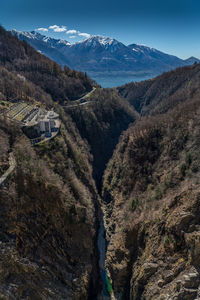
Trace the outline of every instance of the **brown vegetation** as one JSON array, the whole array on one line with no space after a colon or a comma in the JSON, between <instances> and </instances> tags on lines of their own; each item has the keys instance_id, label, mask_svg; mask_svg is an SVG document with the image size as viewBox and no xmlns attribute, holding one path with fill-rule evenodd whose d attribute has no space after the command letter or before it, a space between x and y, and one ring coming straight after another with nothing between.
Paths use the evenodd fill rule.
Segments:
<instances>
[{"instance_id":1,"label":"brown vegetation","mask_svg":"<svg viewBox=\"0 0 200 300\"><path fill-rule=\"evenodd\" d=\"M194 65L181 68L168 72L164 73L156 78L146 81L135 83L131 83L126 85L119 88L118 89L119 94L123 97L127 99L132 106L140 113L143 115L163 113L167 112L170 109L178 104L190 99L191 100L197 98L199 94L200 72L200 64L194 64Z\"/></svg>"},{"instance_id":2,"label":"brown vegetation","mask_svg":"<svg viewBox=\"0 0 200 300\"><path fill-rule=\"evenodd\" d=\"M86 100L91 102L83 106L63 109L59 104L75 98L91 89L92 83L85 74L71 70L66 67L63 71L58 65L38 53L25 42L21 42L0 28L0 90L1 100L20 100L37 101L53 107L59 114L62 124L59 134L51 141L32 147L28 139L17 125L9 120L2 113L0 121L0 173L8 166L8 153L13 150L17 165L15 171L0 190L1 219L0 246L0 298L19 299L95 299L99 285L98 258L96 246L98 222L98 205L99 195L96 189L95 181L103 196L108 245L107 258L107 266L110 273L114 292L119 299L163 299L167 295L179 299L196 299L199 285L200 252L199 237L199 191L200 177L199 134L200 128L199 65L178 69L142 83L133 83L117 89L98 89ZM104 173L103 188L101 180Z\"/></svg>"},{"instance_id":3,"label":"brown vegetation","mask_svg":"<svg viewBox=\"0 0 200 300\"><path fill-rule=\"evenodd\" d=\"M0 29L0 64L10 71L19 74L23 75L25 78L44 90L46 93L50 94L53 100L63 104L70 99L81 97L85 93L91 90L93 82L88 78L86 74L72 70L70 70L67 66L63 69L56 63L52 61L35 50L27 43L24 41L20 41L9 33L5 31L1 26Z\"/></svg>"},{"instance_id":4,"label":"brown vegetation","mask_svg":"<svg viewBox=\"0 0 200 300\"><path fill-rule=\"evenodd\" d=\"M101 189L101 180L106 164L112 155L114 149L122 132L127 129L130 123L134 122L137 117L137 114L133 108L123 99L117 95L115 91L98 89L91 95L89 100L91 103L86 106L77 107L73 109L67 110L67 111L71 116L77 127L83 139L86 139L90 147L91 153L93 156L93 175L99 190Z\"/></svg>"},{"instance_id":5,"label":"brown vegetation","mask_svg":"<svg viewBox=\"0 0 200 300\"><path fill-rule=\"evenodd\" d=\"M193 239L198 233L197 225L199 221L199 190L200 176L199 137L200 99L189 100L177 106L166 114L142 119L130 127L122 137L107 167L104 178L103 191L104 196L107 228L108 246L107 263L113 282L114 291L119 294L122 299L162 299L163 295L168 294L173 298L176 294L179 299L188 299L188 292L184 291L185 286L184 275L195 270L199 277L198 270L199 264L191 259L191 253L197 251L197 245L192 244L189 252L186 236L193 231ZM191 299L196 299L197 293L197 288L192 291ZM180 292L176 291L176 280L180 280ZM170 278L165 281L164 274L171 270ZM163 283L158 285L159 279ZM192 224L196 224L192 230Z\"/></svg>"}]
</instances>

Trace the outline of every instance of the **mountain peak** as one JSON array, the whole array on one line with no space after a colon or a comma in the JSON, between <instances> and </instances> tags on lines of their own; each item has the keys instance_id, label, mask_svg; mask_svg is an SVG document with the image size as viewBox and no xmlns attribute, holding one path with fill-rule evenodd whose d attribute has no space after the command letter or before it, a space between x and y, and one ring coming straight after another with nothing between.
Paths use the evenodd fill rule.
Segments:
<instances>
[{"instance_id":1,"label":"mountain peak","mask_svg":"<svg viewBox=\"0 0 200 300\"><path fill-rule=\"evenodd\" d=\"M93 36L92 36L86 39L85 42L97 41L98 42L101 44L105 45L109 44L110 45L114 42L120 43L119 42L112 38L99 35L95 35Z\"/></svg>"},{"instance_id":2,"label":"mountain peak","mask_svg":"<svg viewBox=\"0 0 200 300\"><path fill-rule=\"evenodd\" d=\"M56 39L49 37L46 36L39 33L35 31L27 32L29 31L20 31L13 29L15 30L11 30L11 33L15 36L16 36L20 39L26 38L25 39L37 40L45 42L49 44L53 47L56 45L63 45L67 46L71 45L71 43L65 40L60 39Z\"/></svg>"},{"instance_id":3,"label":"mountain peak","mask_svg":"<svg viewBox=\"0 0 200 300\"><path fill-rule=\"evenodd\" d=\"M199 63L200 61L200 59L197 58L193 56L192 56L187 59L185 59L185 62L192 64L195 63Z\"/></svg>"},{"instance_id":4,"label":"mountain peak","mask_svg":"<svg viewBox=\"0 0 200 300\"><path fill-rule=\"evenodd\" d=\"M45 38L45 36L40 34L41 33L37 33L36 31L27 32L29 31L19 31L14 29L10 31L12 32L11 33L16 36L19 37L19 36L23 36L30 39L38 39L43 40L41 39Z\"/></svg>"},{"instance_id":5,"label":"mountain peak","mask_svg":"<svg viewBox=\"0 0 200 300\"><path fill-rule=\"evenodd\" d=\"M76 45L80 45L86 48L96 48L100 47L106 50L113 52L119 49L120 48L126 47L125 45L113 38L103 36L99 35L93 35L83 41L76 43Z\"/></svg>"}]
</instances>

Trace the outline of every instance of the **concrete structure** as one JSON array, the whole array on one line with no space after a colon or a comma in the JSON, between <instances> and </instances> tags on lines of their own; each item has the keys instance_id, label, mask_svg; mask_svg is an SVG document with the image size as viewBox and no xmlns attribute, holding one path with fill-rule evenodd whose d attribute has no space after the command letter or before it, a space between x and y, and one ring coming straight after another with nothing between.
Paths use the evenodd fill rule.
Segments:
<instances>
[{"instance_id":1,"label":"concrete structure","mask_svg":"<svg viewBox=\"0 0 200 300\"><path fill-rule=\"evenodd\" d=\"M57 129L56 125L57 125L56 119L57 121L59 117L60 116L53 111L50 111L40 110L35 120L37 122L36 126L37 128L38 134L44 134L44 132L46 136L50 137L52 132L53 132Z\"/></svg>"},{"instance_id":2,"label":"concrete structure","mask_svg":"<svg viewBox=\"0 0 200 300\"><path fill-rule=\"evenodd\" d=\"M7 117L20 123L24 129L24 133L31 139L32 144L36 144L42 141L50 139L56 136L59 131L60 126L61 122L59 118L59 115L52 110L48 111L45 109L41 108L37 105L32 104L32 105L26 102L18 102L13 104L7 112Z\"/></svg>"}]
</instances>

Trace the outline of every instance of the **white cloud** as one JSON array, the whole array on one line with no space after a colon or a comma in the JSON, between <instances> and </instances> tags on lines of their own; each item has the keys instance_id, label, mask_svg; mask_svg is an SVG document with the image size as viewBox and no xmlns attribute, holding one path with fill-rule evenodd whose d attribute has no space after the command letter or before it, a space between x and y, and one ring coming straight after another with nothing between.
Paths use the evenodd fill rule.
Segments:
<instances>
[{"instance_id":1,"label":"white cloud","mask_svg":"<svg viewBox=\"0 0 200 300\"><path fill-rule=\"evenodd\" d=\"M66 31L66 34L70 34L73 36L69 38L75 38L75 34L76 35L86 38L89 38L91 35L87 33L81 33L80 31L73 29Z\"/></svg>"},{"instance_id":2,"label":"white cloud","mask_svg":"<svg viewBox=\"0 0 200 300\"><path fill-rule=\"evenodd\" d=\"M84 38L89 38L91 35L87 33L83 33L77 30L73 29L67 30L67 27L62 25L62 26L55 25L51 25L50 27L49 25L49 29L54 31L55 32L64 32L69 35L72 35L68 37L71 38L75 38L76 36L77 35ZM38 28L41 29L45 29L42 31L46 31L46 28Z\"/></svg>"},{"instance_id":3,"label":"white cloud","mask_svg":"<svg viewBox=\"0 0 200 300\"><path fill-rule=\"evenodd\" d=\"M55 32L63 32L67 31L67 30L66 26L51 25L50 27L49 25L49 29L53 30Z\"/></svg>"},{"instance_id":4,"label":"white cloud","mask_svg":"<svg viewBox=\"0 0 200 300\"><path fill-rule=\"evenodd\" d=\"M72 29L73 30L69 30L65 33L68 34L74 34L72 35L77 34L79 33L79 31Z\"/></svg>"},{"instance_id":5,"label":"white cloud","mask_svg":"<svg viewBox=\"0 0 200 300\"><path fill-rule=\"evenodd\" d=\"M91 35L87 33L78 33L78 35L86 38L89 38Z\"/></svg>"},{"instance_id":6,"label":"white cloud","mask_svg":"<svg viewBox=\"0 0 200 300\"><path fill-rule=\"evenodd\" d=\"M48 32L48 29L46 28L38 28L35 30L39 31Z\"/></svg>"}]
</instances>

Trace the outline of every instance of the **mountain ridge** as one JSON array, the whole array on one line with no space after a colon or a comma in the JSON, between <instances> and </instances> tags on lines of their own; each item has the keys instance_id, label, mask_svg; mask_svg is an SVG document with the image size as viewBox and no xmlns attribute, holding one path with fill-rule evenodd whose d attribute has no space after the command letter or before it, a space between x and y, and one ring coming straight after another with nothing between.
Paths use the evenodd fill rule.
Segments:
<instances>
[{"instance_id":1,"label":"mountain ridge","mask_svg":"<svg viewBox=\"0 0 200 300\"><path fill-rule=\"evenodd\" d=\"M31 32L19 32L15 30L10 32L20 39L25 40L29 43L36 49L40 51L63 66L66 64L71 68L92 74L92 72L101 73L105 72L109 73L116 72L136 72L134 73L144 72L155 75L157 75L165 71L168 71L177 67L183 66L194 63L197 59L195 58L183 60L173 55L167 54L156 49L147 46L134 44L126 45L115 39L98 35L91 36L85 40L72 44L67 41L50 38L33 31Z\"/></svg>"}]
</instances>

